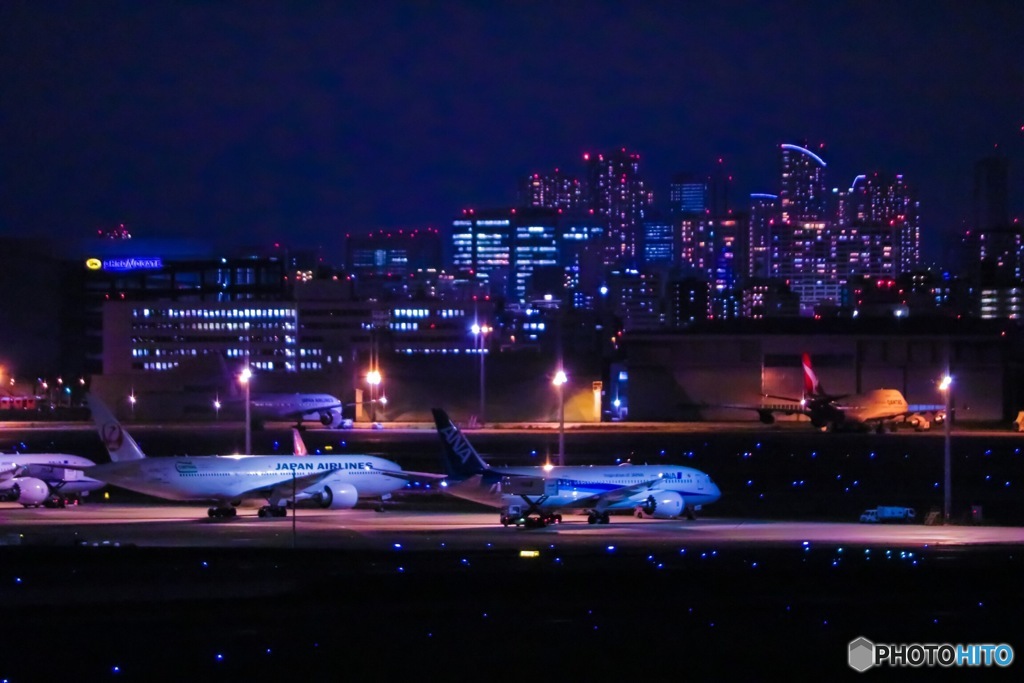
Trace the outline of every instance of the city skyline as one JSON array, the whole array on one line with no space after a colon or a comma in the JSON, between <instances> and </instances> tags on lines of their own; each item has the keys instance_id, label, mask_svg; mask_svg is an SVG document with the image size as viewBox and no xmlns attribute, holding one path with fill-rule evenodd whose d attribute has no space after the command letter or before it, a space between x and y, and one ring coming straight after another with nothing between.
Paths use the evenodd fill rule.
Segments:
<instances>
[{"instance_id":1,"label":"city skyline","mask_svg":"<svg viewBox=\"0 0 1024 683\"><path fill-rule=\"evenodd\" d=\"M1010 209L1021 214L1024 147L1024 72L1018 45L1024 44L1024 10L1012 3L787 3L644 4L633 8L614 3L526 3L413 5L385 2L370 8L226 4L181 7L170 3L45 6L23 3L0 7L0 132L0 234L79 236L124 222L139 235L217 236L228 243L263 244L278 240L338 249L349 232L391 227L446 227L461 208L514 206L521 177L558 168L582 176L584 153L624 148L639 154L644 182L663 206L676 172L709 173L720 158L736 180L732 208L747 209L749 192L777 192L777 145L788 142L824 143L828 188L847 188L857 174L881 170L902 173L921 198L922 246L926 260L942 260L969 218L974 163L998 150L1010 160Z\"/></svg>"}]
</instances>

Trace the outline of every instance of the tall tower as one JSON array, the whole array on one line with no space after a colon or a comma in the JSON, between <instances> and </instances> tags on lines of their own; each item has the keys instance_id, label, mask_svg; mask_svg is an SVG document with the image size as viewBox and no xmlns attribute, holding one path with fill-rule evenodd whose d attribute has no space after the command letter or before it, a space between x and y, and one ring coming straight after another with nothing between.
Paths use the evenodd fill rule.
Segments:
<instances>
[{"instance_id":1,"label":"tall tower","mask_svg":"<svg viewBox=\"0 0 1024 683\"><path fill-rule=\"evenodd\" d=\"M768 278L770 271L770 246L771 228L778 215L778 195L765 193L752 193L750 197L750 206L748 248L748 260L745 275L749 277L762 278Z\"/></svg>"},{"instance_id":2,"label":"tall tower","mask_svg":"<svg viewBox=\"0 0 1024 683\"><path fill-rule=\"evenodd\" d=\"M973 224L964 239L964 254L968 273L979 283L988 284L1021 278L1024 273L1024 266L1021 262L1024 242L1020 225L1011 222L1009 211L1009 160L1004 156L990 156L980 160L975 164L973 202Z\"/></svg>"},{"instance_id":3,"label":"tall tower","mask_svg":"<svg viewBox=\"0 0 1024 683\"><path fill-rule=\"evenodd\" d=\"M863 275L878 277L894 277L914 269L920 261L920 235L919 202L902 175L877 171L855 177L848 191L840 193L836 225L832 238L841 280L845 282L850 276Z\"/></svg>"},{"instance_id":4,"label":"tall tower","mask_svg":"<svg viewBox=\"0 0 1024 683\"><path fill-rule=\"evenodd\" d=\"M607 221L605 252L605 264L634 264L640 257L642 223L648 208L653 203L653 197L646 188L640 172L640 156L623 148L610 153L584 154L587 177L587 193L589 208Z\"/></svg>"},{"instance_id":5,"label":"tall tower","mask_svg":"<svg viewBox=\"0 0 1024 683\"><path fill-rule=\"evenodd\" d=\"M783 143L780 147L780 169L781 177L779 199L782 223L793 224L803 221L824 221L826 214L825 160L804 146Z\"/></svg>"},{"instance_id":6,"label":"tall tower","mask_svg":"<svg viewBox=\"0 0 1024 683\"><path fill-rule=\"evenodd\" d=\"M534 173L523 180L520 185L520 204L525 207L533 207L557 209L571 212L580 210L583 205L583 197L582 184L579 178L567 174L556 168L552 173L546 174Z\"/></svg>"},{"instance_id":7,"label":"tall tower","mask_svg":"<svg viewBox=\"0 0 1024 683\"><path fill-rule=\"evenodd\" d=\"M802 312L810 313L818 304L839 301L839 286L834 255L830 251L830 223L827 217L827 199L825 181L825 161L805 146L782 144L779 148L780 172L779 215L772 227L770 249L771 276L788 282L793 292L800 297Z\"/></svg>"},{"instance_id":8,"label":"tall tower","mask_svg":"<svg viewBox=\"0 0 1024 683\"><path fill-rule=\"evenodd\" d=\"M670 183L669 194L669 208L672 215L685 214L705 214L709 208L709 188L706 180L692 173L680 173L675 175Z\"/></svg>"}]
</instances>

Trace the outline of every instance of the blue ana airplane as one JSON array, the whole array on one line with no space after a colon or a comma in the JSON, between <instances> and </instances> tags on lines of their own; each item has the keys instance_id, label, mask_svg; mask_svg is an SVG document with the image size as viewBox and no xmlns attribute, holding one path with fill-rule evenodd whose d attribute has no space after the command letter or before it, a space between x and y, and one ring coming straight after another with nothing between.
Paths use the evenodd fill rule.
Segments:
<instances>
[{"instance_id":1,"label":"blue ana airplane","mask_svg":"<svg viewBox=\"0 0 1024 683\"><path fill-rule=\"evenodd\" d=\"M441 476L407 472L394 462L369 455L314 455L292 456L256 455L147 458L136 443L101 401L90 394L87 399L96 426L112 462L85 468L90 476L126 489L169 500L213 502L208 512L209 517L235 517L236 507L246 500L267 501L259 510L259 517L280 517L286 514L286 505L308 502L326 509L348 509L354 507L359 499L390 497L391 492L404 486L409 480Z\"/></svg>"},{"instance_id":2,"label":"blue ana airplane","mask_svg":"<svg viewBox=\"0 0 1024 683\"><path fill-rule=\"evenodd\" d=\"M433 414L443 447L443 463L448 476L444 485L447 491L458 497L500 508L500 522L506 526L512 524L539 527L562 521L560 511L583 511L589 523L608 524L610 510L632 510L639 516L666 519L685 515L692 519L696 510L719 499L720 491L707 474L693 468L673 465L559 466L493 468L485 462L443 410L433 409Z\"/></svg>"},{"instance_id":3,"label":"blue ana airplane","mask_svg":"<svg viewBox=\"0 0 1024 683\"><path fill-rule=\"evenodd\" d=\"M86 458L74 455L49 453L45 454L0 454L0 499L16 501L26 507L64 507L70 498L84 495L103 486L104 482L85 475L82 469L95 466L94 462Z\"/></svg>"}]
</instances>

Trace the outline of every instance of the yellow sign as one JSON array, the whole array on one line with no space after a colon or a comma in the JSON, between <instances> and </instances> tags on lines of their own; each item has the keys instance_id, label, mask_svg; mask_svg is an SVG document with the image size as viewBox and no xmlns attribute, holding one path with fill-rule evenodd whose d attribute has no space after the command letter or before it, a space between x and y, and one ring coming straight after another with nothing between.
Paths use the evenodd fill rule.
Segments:
<instances>
[{"instance_id":1,"label":"yellow sign","mask_svg":"<svg viewBox=\"0 0 1024 683\"><path fill-rule=\"evenodd\" d=\"M87 259L86 264L87 269L92 270L98 270L102 268L102 263L100 259L95 258Z\"/></svg>"}]
</instances>

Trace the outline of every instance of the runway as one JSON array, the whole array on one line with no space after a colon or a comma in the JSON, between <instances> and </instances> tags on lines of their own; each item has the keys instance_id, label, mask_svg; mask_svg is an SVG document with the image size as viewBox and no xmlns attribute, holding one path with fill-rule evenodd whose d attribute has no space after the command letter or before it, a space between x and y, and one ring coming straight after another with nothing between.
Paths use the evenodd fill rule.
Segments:
<instances>
[{"instance_id":1,"label":"runway","mask_svg":"<svg viewBox=\"0 0 1024 683\"><path fill-rule=\"evenodd\" d=\"M885 548L970 547L984 545L1024 545L1024 527L983 526L928 526L921 524L869 524L703 517L696 520L651 520L616 514L609 525L590 525L582 515L566 516L564 523L540 529L506 528L497 523L497 512L394 510L382 513L361 509L342 511L298 510L296 516L279 519L257 518L255 508L241 508L239 516L228 520L208 518L204 506L153 504L88 504L62 509L27 509L12 503L0 503L0 543L30 545L112 544L145 547L287 548L292 547L382 551L399 547L410 550L555 547L586 552L606 549L610 545L630 551L684 547L715 548L767 545L792 546L807 544Z\"/></svg>"}]
</instances>

